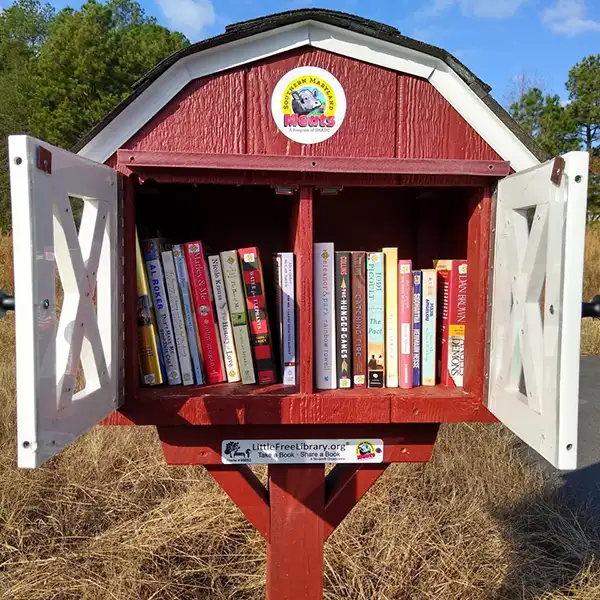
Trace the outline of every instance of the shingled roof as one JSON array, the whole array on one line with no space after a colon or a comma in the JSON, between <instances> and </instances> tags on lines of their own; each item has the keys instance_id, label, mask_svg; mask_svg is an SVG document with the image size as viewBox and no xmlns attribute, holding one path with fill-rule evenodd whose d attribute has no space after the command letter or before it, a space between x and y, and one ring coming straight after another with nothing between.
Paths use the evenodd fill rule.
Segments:
<instances>
[{"instance_id":1,"label":"shingled roof","mask_svg":"<svg viewBox=\"0 0 600 600\"><path fill-rule=\"evenodd\" d=\"M443 61L451 68L529 150L539 161L549 158L541 150L531 136L526 133L490 94L491 87L480 79L461 62L448 52L435 46L402 35L397 28L380 22L337 11L321 9L300 9L273 14L263 17L237 23L227 26L223 34L193 44L169 56L134 84L132 92L128 97L109 113L83 138L73 148L74 153L80 151L153 83L171 67L180 60L191 55L226 44L301 22L310 21L327 24L417 51Z\"/></svg>"}]
</instances>

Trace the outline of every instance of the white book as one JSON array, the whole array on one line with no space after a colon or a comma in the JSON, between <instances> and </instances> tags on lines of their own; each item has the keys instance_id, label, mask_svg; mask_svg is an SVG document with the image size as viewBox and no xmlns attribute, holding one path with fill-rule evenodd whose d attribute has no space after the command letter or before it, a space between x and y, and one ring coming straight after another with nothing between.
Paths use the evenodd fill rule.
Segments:
<instances>
[{"instance_id":1,"label":"white book","mask_svg":"<svg viewBox=\"0 0 600 600\"><path fill-rule=\"evenodd\" d=\"M155 239L151 239L142 241L142 246L155 311L161 349L164 361L168 385L178 385L182 383L180 368L177 352L176 342L171 318L171 314L165 286L162 265L160 259L159 241Z\"/></svg>"},{"instance_id":2,"label":"white book","mask_svg":"<svg viewBox=\"0 0 600 600\"><path fill-rule=\"evenodd\" d=\"M220 252L221 263L230 315L233 327L233 335L243 384L254 384L256 381L246 306L246 300L238 261L237 252L235 250Z\"/></svg>"},{"instance_id":3,"label":"white book","mask_svg":"<svg viewBox=\"0 0 600 600\"><path fill-rule=\"evenodd\" d=\"M314 311L315 319L314 326L315 348L314 358L315 364L315 385L317 389L335 389L337 381L336 366L335 286L334 249L334 243L315 243L314 248Z\"/></svg>"},{"instance_id":4,"label":"white book","mask_svg":"<svg viewBox=\"0 0 600 600\"><path fill-rule=\"evenodd\" d=\"M281 364L282 380L284 385L296 385L297 379L295 321L295 279L294 256L292 252L278 253L274 258L274 266L276 270L276 288L279 322L281 353Z\"/></svg>"},{"instance_id":5,"label":"white book","mask_svg":"<svg viewBox=\"0 0 600 600\"><path fill-rule=\"evenodd\" d=\"M194 385L194 377L191 356L182 304L180 295L176 269L172 251L164 251L161 253L164 272L165 286L167 290L173 327L179 360L182 381L184 385Z\"/></svg>"},{"instance_id":6,"label":"white book","mask_svg":"<svg viewBox=\"0 0 600 600\"><path fill-rule=\"evenodd\" d=\"M236 350L234 340L233 331L221 266L220 255L213 255L208 257L208 263L212 286L223 355L227 379L229 383L239 382L241 379Z\"/></svg>"}]
</instances>

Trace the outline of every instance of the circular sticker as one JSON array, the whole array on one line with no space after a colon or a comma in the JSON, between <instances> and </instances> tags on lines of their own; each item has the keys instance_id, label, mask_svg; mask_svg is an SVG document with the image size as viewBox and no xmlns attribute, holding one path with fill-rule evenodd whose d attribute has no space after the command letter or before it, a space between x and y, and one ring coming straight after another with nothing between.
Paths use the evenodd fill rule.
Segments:
<instances>
[{"instance_id":1,"label":"circular sticker","mask_svg":"<svg viewBox=\"0 0 600 600\"><path fill-rule=\"evenodd\" d=\"M334 135L342 125L346 112L346 96L341 84L332 74L318 67L299 67L285 74L277 84L272 95L272 114L279 130L291 140L304 144L313 144L322 142Z\"/></svg>"}]
</instances>

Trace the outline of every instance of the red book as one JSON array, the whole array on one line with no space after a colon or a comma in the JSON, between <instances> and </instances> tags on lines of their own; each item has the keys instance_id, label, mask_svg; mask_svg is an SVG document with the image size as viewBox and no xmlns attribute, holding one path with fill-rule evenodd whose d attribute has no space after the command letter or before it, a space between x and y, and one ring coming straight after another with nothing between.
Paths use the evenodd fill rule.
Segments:
<instances>
[{"instance_id":1,"label":"red book","mask_svg":"<svg viewBox=\"0 0 600 600\"><path fill-rule=\"evenodd\" d=\"M197 241L184 244L193 303L196 316L203 357L207 384L213 384L225 381L226 377L217 324L214 314L210 280L201 242Z\"/></svg>"},{"instance_id":2,"label":"red book","mask_svg":"<svg viewBox=\"0 0 600 600\"><path fill-rule=\"evenodd\" d=\"M238 253L242 267L245 292L249 316L251 337L259 385L272 384L276 382L275 364L272 349L270 327L269 327L262 269L257 247L239 249Z\"/></svg>"},{"instance_id":3,"label":"red book","mask_svg":"<svg viewBox=\"0 0 600 600\"><path fill-rule=\"evenodd\" d=\"M351 281L352 299L351 303L352 309L352 334L353 356L353 384L355 388L361 388L366 387L366 383L367 363L366 359L367 353L367 331L366 327L367 309L366 286L366 252L351 252Z\"/></svg>"},{"instance_id":4,"label":"red book","mask_svg":"<svg viewBox=\"0 0 600 600\"><path fill-rule=\"evenodd\" d=\"M444 261L443 265L438 265L438 297L440 322L439 327L439 339L438 370L441 384L454 387L463 387L464 358L466 315L467 279L467 262L463 260L454 260L452 261Z\"/></svg>"}]
</instances>

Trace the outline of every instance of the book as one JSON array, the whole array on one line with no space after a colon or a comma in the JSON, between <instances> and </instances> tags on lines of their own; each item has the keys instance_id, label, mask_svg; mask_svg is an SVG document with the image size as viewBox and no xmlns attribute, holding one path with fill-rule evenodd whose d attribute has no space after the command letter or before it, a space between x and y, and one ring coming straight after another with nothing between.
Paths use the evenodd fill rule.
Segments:
<instances>
[{"instance_id":1,"label":"book","mask_svg":"<svg viewBox=\"0 0 600 600\"><path fill-rule=\"evenodd\" d=\"M352 325L353 385L357 388L361 388L366 386L367 363L367 333L365 322L367 317L366 294L366 252L351 252L351 262L352 276L351 280L352 302Z\"/></svg>"},{"instance_id":2,"label":"book","mask_svg":"<svg viewBox=\"0 0 600 600\"><path fill-rule=\"evenodd\" d=\"M351 291L351 256L349 252L335 252L335 289L336 305L337 359L336 370L338 387L342 389L348 389L352 387L352 336L350 299L352 298Z\"/></svg>"},{"instance_id":3,"label":"book","mask_svg":"<svg viewBox=\"0 0 600 600\"><path fill-rule=\"evenodd\" d=\"M221 252L221 262L230 314L233 328L233 333L240 371L241 379L243 384L256 384L256 378L254 369L246 303L237 254L234 250Z\"/></svg>"},{"instance_id":4,"label":"book","mask_svg":"<svg viewBox=\"0 0 600 600\"><path fill-rule=\"evenodd\" d=\"M136 230L136 271L137 293L137 318L138 340L140 374L142 383L150 386L163 384L163 376L161 368L161 357L157 340L158 334L147 277L146 269L142 255L138 236Z\"/></svg>"},{"instance_id":5,"label":"book","mask_svg":"<svg viewBox=\"0 0 600 600\"><path fill-rule=\"evenodd\" d=\"M314 249L314 341L315 387L319 389L335 389L337 385L335 301L335 292L334 243L315 243Z\"/></svg>"},{"instance_id":6,"label":"book","mask_svg":"<svg viewBox=\"0 0 600 600\"><path fill-rule=\"evenodd\" d=\"M192 296L204 362L205 379L208 384L223 383L226 379L224 364L217 325L215 317L207 264L205 260L203 247L200 241L184 243L185 253Z\"/></svg>"},{"instance_id":7,"label":"book","mask_svg":"<svg viewBox=\"0 0 600 600\"><path fill-rule=\"evenodd\" d=\"M422 308L421 304L422 292L422 271L413 271L413 386L421 386L421 312Z\"/></svg>"},{"instance_id":8,"label":"book","mask_svg":"<svg viewBox=\"0 0 600 600\"><path fill-rule=\"evenodd\" d=\"M208 257L208 262L217 320L219 328L222 350L226 376L229 383L235 383L241 380L233 335L233 331L221 266L220 255L213 255Z\"/></svg>"},{"instance_id":9,"label":"book","mask_svg":"<svg viewBox=\"0 0 600 600\"><path fill-rule=\"evenodd\" d=\"M367 351L368 361L367 365L368 377L368 386L374 388L383 388L385 383L385 342L384 309L385 288L384 281L384 256L382 252L367 253L367 315L368 319L367 340Z\"/></svg>"},{"instance_id":10,"label":"book","mask_svg":"<svg viewBox=\"0 0 600 600\"><path fill-rule=\"evenodd\" d=\"M405 389L413 388L413 287L412 260L400 260L398 266L398 311L400 350L399 365L399 387Z\"/></svg>"},{"instance_id":11,"label":"book","mask_svg":"<svg viewBox=\"0 0 600 600\"><path fill-rule=\"evenodd\" d=\"M283 385L296 385L296 346L295 323L295 292L294 255L291 251L274 255L274 268L276 295L276 301L278 313L278 324L280 347L280 357Z\"/></svg>"},{"instance_id":12,"label":"book","mask_svg":"<svg viewBox=\"0 0 600 600\"><path fill-rule=\"evenodd\" d=\"M271 335L268 318L264 282L261 263L257 247L250 247L237 250L242 268L246 299L250 325L251 338L259 384L272 384L276 382L276 374L271 341Z\"/></svg>"},{"instance_id":13,"label":"book","mask_svg":"<svg viewBox=\"0 0 600 600\"><path fill-rule=\"evenodd\" d=\"M395 388L399 386L399 363L398 324L398 248L383 248L385 281L385 355L386 377L386 387Z\"/></svg>"},{"instance_id":14,"label":"book","mask_svg":"<svg viewBox=\"0 0 600 600\"><path fill-rule=\"evenodd\" d=\"M163 241L158 238L153 238L142 241L142 250L148 276L148 280L153 297L153 305L155 313L167 379L168 385L177 385L182 383L174 333L164 280L163 271L160 257Z\"/></svg>"},{"instance_id":15,"label":"book","mask_svg":"<svg viewBox=\"0 0 600 600\"><path fill-rule=\"evenodd\" d=\"M436 382L436 325L437 303L437 277L435 269L427 269L422 271L422 307L421 330L422 339L421 342L421 373L422 385L427 386L433 386Z\"/></svg>"},{"instance_id":16,"label":"book","mask_svg":"<svg viewBox=\"0 0 600 600\"><path fill-rule=\"evenodd\" d=\"M202 385L206 382L204 380L200 340L191 296L190 283L186 262L184 249L182 245L174 245L172 250L177 276L183 309L195 381L196 385Z\"/></svg>"},{"instance_id":17,"label":"book","mask_svg":"<svg viewBox=\"0 0 600 600\"><path fill-rule=\"evenodd\" d=\"M467 286L467 274L468 270L466 261L453 260L437 270L438 280L438 317L439 321L438 370L441 385L463 387L466 314Z\"/></svg>"},{"instance_id":18,"label":"book","mask_svg":"<svg viewBox=\"0 0 600 600\"><path fill-rule=\"evenodd\" d=\"M165 285L167 292L176 344L180 367L181 380L184 385L194 385L194 377L188 339L187 329L186 328L173 254L172 250L163 250L161 254L163 266Z\"/></svg>"}]
</instances>

